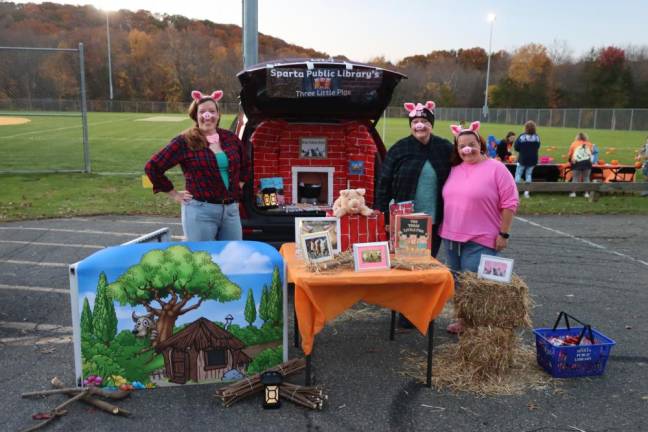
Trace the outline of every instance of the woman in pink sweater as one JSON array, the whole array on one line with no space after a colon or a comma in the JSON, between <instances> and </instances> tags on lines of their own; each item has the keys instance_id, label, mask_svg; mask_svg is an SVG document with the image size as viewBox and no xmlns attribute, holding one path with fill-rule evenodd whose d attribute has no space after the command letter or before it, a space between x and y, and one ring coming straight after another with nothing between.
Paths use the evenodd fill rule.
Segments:
<instances>
[{"instance_id":1,"label":"woman in pink sweater","mask_svg":"<svg viewBox=\"0 0 648 432\"><path fill-rule=\"evenodd\" d=\"M518 191L513 177L503 163L487 157L485 141L479 134L479 122L473 122L466 130L457 125L450 126L454 136L454 150L451 162L452 168L448 179L443 188L444 210L443 222L440 228L440 235L444 240L447 262L451 270L458 272L468 271L477 272L480 260L482 254L495 255L507 247L512 220L519 203ZM448 327L448 331L456 333L461 331L461 322L455 322Z\"/></svg>"}]
</instances>

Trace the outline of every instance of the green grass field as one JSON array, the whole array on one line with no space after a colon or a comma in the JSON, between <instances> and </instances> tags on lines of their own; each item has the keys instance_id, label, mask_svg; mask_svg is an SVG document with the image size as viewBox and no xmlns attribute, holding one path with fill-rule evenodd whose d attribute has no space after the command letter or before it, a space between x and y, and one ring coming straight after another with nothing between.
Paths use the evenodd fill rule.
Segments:
<instances>
[{"instance_id":1,"label":"green grass field","mask_svg":"<svg viewBox=\"0 0 648 432\"><path fill-rule=\"evenodd\" d=\"M145 163L154 152L163 146L175 135L192 124L184 114L171 115L139 113L90 113L88 121L91 166L92 172L141 172ZM79 117L32 116L30 122L22 125L0 126L0 150L3 156L0 160L0 170L66 170L83 168L82 135ZM632 131L586 130L592 141L599 146L601 158L607 161L615 159L622 163L633 163L634 153L645 140L646 132ZM558 128L539 128L538 132L542 140L541 154L551 156L557 161L563 161L568 148L578 130ZM384 141L388 147L398 139L409 134L407 120L403 118L389 118L386 123ZM500 139L510 130L520 133L522 126L492 124L483 124L482 133L486 136L491 134ZM435 128L436 134L450 139L449 122L438 121ZM228 128L234 117L226 114L221 123ZM183 121L147 121L147 119L179 119L184 117ZM383 134L383 126L379 123L378 132Z\"/></svg>"},{"instance_id":2,"label":"green grass field","mask_svg":"<svg viewBox=\"0 0 648 432\"><path fill-rule=\"evenodd\" d=\"M164 196L153 196L150 190L142 188L140 176L149 157L168 142L172 137L191 125L191 121L182 114L169 115L144 113L90 113L88 121L91 167L93 173L135 173L130 175L44 174L5 174L0 177L3 186L0 190L0 220L114 213L119 214L152 214L177 215L180 211ZM45 116L30 116L30 123L0 126L0 171L14 170L83 170L82 134L79 117ZM648 213L648 200L633 196L604 197L597 203L583 204L547 194L545 198L523 203L520 211L530 213ZM600 149L602 159L609 161L615 159L625 164L633 163L635 150L645 141L646 132L595 130L587 132ZM542 141L541 155L549 155L559 162L578 131L574 129L550 128L538 128ZM406 118L390 118L385 125L385 141L388 146L410 133ZM520 133L522 126L486 124L481 128L484 135L494 134L499 140L510 130ZM436 134L450 139L449 122L438 121L435 128ZM226 115L220 123L227 128L231 123L234 116ZM172 119L177 118L181 121L146 121L153 118ZM182 185L179 170L174 170L173 177ZM379 122L378 131L383 134L383 125ZM551 152L547 147L556 147Z\"/></svg>"}]
</instances>

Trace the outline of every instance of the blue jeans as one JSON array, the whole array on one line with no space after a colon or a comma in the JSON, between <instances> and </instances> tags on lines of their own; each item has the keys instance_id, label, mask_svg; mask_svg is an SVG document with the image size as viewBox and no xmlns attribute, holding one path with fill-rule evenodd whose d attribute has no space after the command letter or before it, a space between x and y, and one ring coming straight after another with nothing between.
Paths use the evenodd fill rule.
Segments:
<instances>
[{"instance_id":1,"label":"blue jeans","mask_svg":"<svg viewBox=\"0 0 648 432\"><path fill-rule=\"evenodd\" d=\"M464 243L443 239L447 258L447 263L451 270L455 272L465 272L463 271L477 272L482 254L497 256L498 252L494 249L489 248L479 244L469 241Z\"/></svg>"},{"instance_id":2,"label":"blue jeans","mask_svg":"<svg viewBox=\"0 0 648 432\"><path fill-rule=\"evenodd\" d=\"M520 182L523 175L525 176L525 180L528 184L532 182L532 173L535 166L524 166L518 163L516 168L515 177L515 182L518 183Z\"/></svg>"},{"instance_id":3,"label":"blue jeans","mask_svg":"<svg viewBox=\"0 0 648 432\"><path fill-rule=\"evenodd\" d=\"M195 200L192 200L187 203L182 205L181 217L184 234L187 241L239 240L242 240L242 227L240 219L238 203L233 203L225 205L209 203Z\"/></svg>"}]
</instances>

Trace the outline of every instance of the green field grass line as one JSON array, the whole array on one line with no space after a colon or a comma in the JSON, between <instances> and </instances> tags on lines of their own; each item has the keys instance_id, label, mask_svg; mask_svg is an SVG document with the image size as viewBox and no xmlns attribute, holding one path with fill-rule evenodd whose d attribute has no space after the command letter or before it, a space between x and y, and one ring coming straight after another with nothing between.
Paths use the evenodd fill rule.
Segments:
<instances>
[{"instance_id":1,"label":"green field grass line","mask_svg":"<svg viewBox=\"0 0 648 432\"><path fill-rule=\"evenodd\" d=\"M73 129L81 129L82 125L79 120L79 124L75 126L70 126L57 128L47 129L39 129L35 131L21 133L12 135L0 136L0 139L10 139L23 136L36 135L40 135L48 133L66 130ZM125 119L111 120L99 122L88 122L88 127L93 126L131 120L130 118L123 118Z\"/></svg>"}]
</instances>

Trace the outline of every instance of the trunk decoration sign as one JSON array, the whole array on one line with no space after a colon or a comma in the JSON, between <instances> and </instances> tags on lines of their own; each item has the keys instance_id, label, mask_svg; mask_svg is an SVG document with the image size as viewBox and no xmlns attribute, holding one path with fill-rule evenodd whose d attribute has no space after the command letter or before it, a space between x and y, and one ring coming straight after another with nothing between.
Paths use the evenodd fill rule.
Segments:
<instances>
[{"instance_id":1,"label":"trunk decoration sign","mask_svg":"<svg viewBox=\"0 0 648 432\"><path fill-rule=\"evenodd\" d=\"M365 96L376 92L382 83L383 71L379 70L327 68L312 69L294 68L272 68L267 71L267 92L270 97L289 98L334 97L342 97Z\"/></svg>"}]
</instances>

